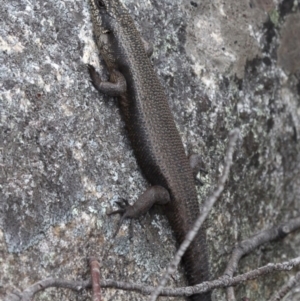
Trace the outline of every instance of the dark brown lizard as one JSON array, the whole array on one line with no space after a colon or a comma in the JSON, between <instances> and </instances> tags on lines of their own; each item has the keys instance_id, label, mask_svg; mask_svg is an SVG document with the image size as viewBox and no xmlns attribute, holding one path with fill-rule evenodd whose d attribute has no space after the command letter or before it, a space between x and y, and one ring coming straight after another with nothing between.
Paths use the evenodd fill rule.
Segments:
<instances>
[{"instance_id":1,"label":"dark brown lizard","mask_svg":"<svg viewBox=\"0 0 300 301\"><path fill-rule=\"evenodd\" d=\"M93 84L98 90L106 94L119 97L121 111L125 121L129 136L136 158L144 176L152 185L133 205L125 204L117 212L123 214L121 221L125 218L135 218L146 212L155 203L164 204L166 214L174 232L178 243L181 243L200 212L194 180L193 171L186 156L183 145L172 116L165 93L154 71L145 48L145 44L135 26L133 20L119 0L90 0L94 33L99 50L107 66L111 79L107 82L102 81L93 66L89 66L89 70ZM202 229L184 255L183 261L189 285L194 285L209 280L209 268L205 233ZM204 294L191 296L189 300L211 300L210 292Z\"/></svg>"}]
</instances>

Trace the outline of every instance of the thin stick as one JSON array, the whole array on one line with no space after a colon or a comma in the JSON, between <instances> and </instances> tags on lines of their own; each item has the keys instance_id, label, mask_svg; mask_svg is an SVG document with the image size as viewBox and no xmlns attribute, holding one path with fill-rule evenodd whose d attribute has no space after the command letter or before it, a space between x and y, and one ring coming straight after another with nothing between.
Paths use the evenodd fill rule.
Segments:
<instances>
[{"instance_id":1,"label":"thin stick","mask_svg":"<svg viewBox=\"0 0 300 301\"><path fill-rule=\"evenodd\" d=\"M252 280L264 275L272 273L276 271L288 271L295 267L300 265L300 256L289 261L280 263L270 263L267 265L252 271L237 276L233 278L227 276L223 276L215 280L207 282L204 282L195 286L178 288L163 288L160 294L162 296L190 296L190 295L203 293L214 289L237 285L248 280ZM69 281L62 279L49 278L38 282L29 287L21 293L11 293L4 301L31 301L34 295L38 292L47 288L52 287L68 288L78 292L84 289L91 288L91 280L83 281ZM108 279L101 281L101 287L110 288L114 288L131 291L135 291L143 294L148 295L155 291L157 287L143 285L141 284L116 281Z\"/></svg>"},{"instance_id":2,"label":"thin stick","mask_svg":"<svg viewBox=\"0 0 300 301\"><path fill-rule=\"evenodd\" d=\"M259 246L265 243L276 239L283 238L290 233L300 228L300 217L292 219L287 222L263 231L251 237L240 242L237 247L233 250L232 255L228 263L225 271L224 276L232 277L235 271L237 270L239 261L241 257L249 253ZM236 301L234 290L232 287L227 287L227 301Z\"/></svg>"},{"instance_id":3,"label":"thin stick","mask_svg":"<svg viewBox=\"0 0 300 301\"><path fill-rule=\"evenodd\" d=\"M88 287L91 287L91 283L89 280L85 281L71 281L62 279L48 278L38 282L27 288L21 293L20 292L11 294L6 297L5 301L15 301L19 300L24 301L30 301L32 300L34 295L40 291L44 290L51 287L63 288L67 288L78 292Z\"/></svg>"},{"instance_id":4,"label":"thin stick","mask_svg":"<svg viewBox=\"0 0 300 301\"><path fill-rule=\"evenodd\" d=\"M92 257L91 257L89 262L90 262L91 275L92 287L93 295L92 300L95 301L101 301L101 296L100 277L100 267L99 263L96 258Z\"/></svg>"},{"instance_id":5,"label":"thin stick","mask_svg":"<svg viewBox=\"0 0 300 301\"><path fill-rule=\"evenodd\" d=\"M297 285L299 285L300 281L300 272L298 272L295 276L290 279L284 286L269 299L269 301L277 301L281 300Z\"/></svg>"}]
</instances>

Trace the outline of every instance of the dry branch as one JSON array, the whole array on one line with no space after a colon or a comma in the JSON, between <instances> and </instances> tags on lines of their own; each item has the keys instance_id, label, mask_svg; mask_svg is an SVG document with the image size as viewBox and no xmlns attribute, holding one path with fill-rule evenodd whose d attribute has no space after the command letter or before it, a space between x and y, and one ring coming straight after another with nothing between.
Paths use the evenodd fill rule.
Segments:
<instances>
[{"instance_id":1,"label":"dry branch","mask_svg":"<svg viewBox=\"0 0 300 301\"><path fill-rule=\"evenodd\" d=\"M239 261L241 257L249 253L259 246L267 242L277 239L283 238L290 233L300 228L300 216L287 222L263 231L251 237L240 242L237 247L233 250L232 255L227 265L224 275L225 276L233 277L234 272L237 270ZM236 301L233 287L227 287L227 301Z\"/></svg>"},{"instance_id":2,"label":"dry branch","mask_svg":"<svg viewBox=\"0 0 300 301\"><path fill-rule=\"evenodd\" d=\"M195 286L178 288L163 288L160 294L162 296L189 296L194 294L203 293L214 289L237 285L248 280L252 280L264 275L272 273L276 271L288 271L295 267L300 265L300 256L289 261L281 263L270 263L267 265L252 271L231 278L227 276L223 276L218 279L212 281L204 282ZM81 281L69 281L62 279L47 278L34 284L22 292L14 293L8 296L4 301L31 301L34 295L38 292L47 288L53 287L66 288L76 291L82 291L80 290L91 288L91 280ZM131 291L135 291L144 295L148 295L155 291L156 287L133 283L122 282L108 279L100 282L102 288L114 288Z\"/></svg>"}]
</instances>

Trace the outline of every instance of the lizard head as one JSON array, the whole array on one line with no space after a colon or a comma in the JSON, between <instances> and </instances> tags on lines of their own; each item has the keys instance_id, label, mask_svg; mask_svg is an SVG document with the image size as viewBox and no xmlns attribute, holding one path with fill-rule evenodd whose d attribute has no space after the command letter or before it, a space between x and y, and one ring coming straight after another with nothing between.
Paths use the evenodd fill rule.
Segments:
<instances>
[{"instance_id":1,"label":"lizard head","mask_svg":"<svg viewBox=\"0 0 300 301\"><path fill-rule=\"evenodd\" d=\"M91 9L91 15L93 23L94 31L94 36L102 57L103 57L109 67L113 69L115 66L116 52L115 54L116 46L117 42L112 33L118 25L119 21L126 12L124 6L117 0L89 0Z\"/></svg>"},{"instance_id":2,"label":"lizard head","mask_svg":"<svg viewBox=\"0 0 300 301\"><path fill-rule=\"evenodd\" d=\"M130 38L133 31L137 31L133 20L125 8L119 0L90 0L91 12L94 30L94 36L101 54L101 55L112 70L117 65L116 61L120 58L120 62L122 61L121 56L122 58L124 47L123 43L128 43L128 39Z\"/></svg>"},{"instance_id":3,"label":"lizard head","mask_svg":"<svg viewBox=\"0 0 300 301\"><path fill-rule=\"evenodd\" d=\"M120 1L118 0L90 0L93 10L98 11L96 12L102 16L104 15L109 16L114 19L119 17L126 13L126 11L124 7Z\"/></svg>"}]
</instances>

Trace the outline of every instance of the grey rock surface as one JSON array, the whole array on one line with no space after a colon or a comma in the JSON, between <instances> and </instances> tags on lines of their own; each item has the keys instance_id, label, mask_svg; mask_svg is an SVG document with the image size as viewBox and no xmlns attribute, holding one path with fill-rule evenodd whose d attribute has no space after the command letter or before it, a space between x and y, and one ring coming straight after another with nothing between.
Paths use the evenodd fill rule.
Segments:
<instances>
[{"instance_id":1,"label":"grey rock surface","mask_svg":"<svg viewBox=\"0 0 300 301\"><path fill-rule=\"evenodd\" d=\"M87 258L92 255L102 256L113 241L113 245L103 263L102 277L156 285L162 270L175 252L175 241L161 208L153 208L140 223L134 220L131 239L129 222L125 223L114 242L111 238L119 217L107 217L106 213L114 209L116 200L121 197L133 202L147 186L135 161L115 99L99 94L90 84L86 63L94 64L105 78L107 74L94 44L87 1L33 0L14 0L0 5L0 268L0 300L15 289L22 290L37 281L50 276L72 279L86 279L89 274ZM300 46L299 5L297 1L207 1L160 1L124 0L144 38L154 45L154 53L151 60L168 96L171 109L188 153L201 153L208 175L199 175L206 185L198 188L200 203L211 193L222 169L228 134L233 127L240 127L241 136L234 155L234 164L224 193L214 208L206 224L212 273L212 278L222 275L235 243L273 225L299 215L300 175L299 137L300 125ZM271 262L280 262L297 256L300 245L300 233L296 232L283 240L270 243L260 248L242 260L239 272L245 272ZM236 288L239 299L246 296L252 300L267 300L276 288L283 284L292 273L277 273L271 276L249 282ZM50 289L38 295L35 300L86 300L91 296L89 291L80 294L60 289ZM104 291L104 300L147 300L142 295L110 289ZM185 285L181 269L173 278L171 286ZM225 300L225 290L215 290L213 296L215 300ZM288 300L298 300L296 295Z\"/></svg>"}]
</instances>

